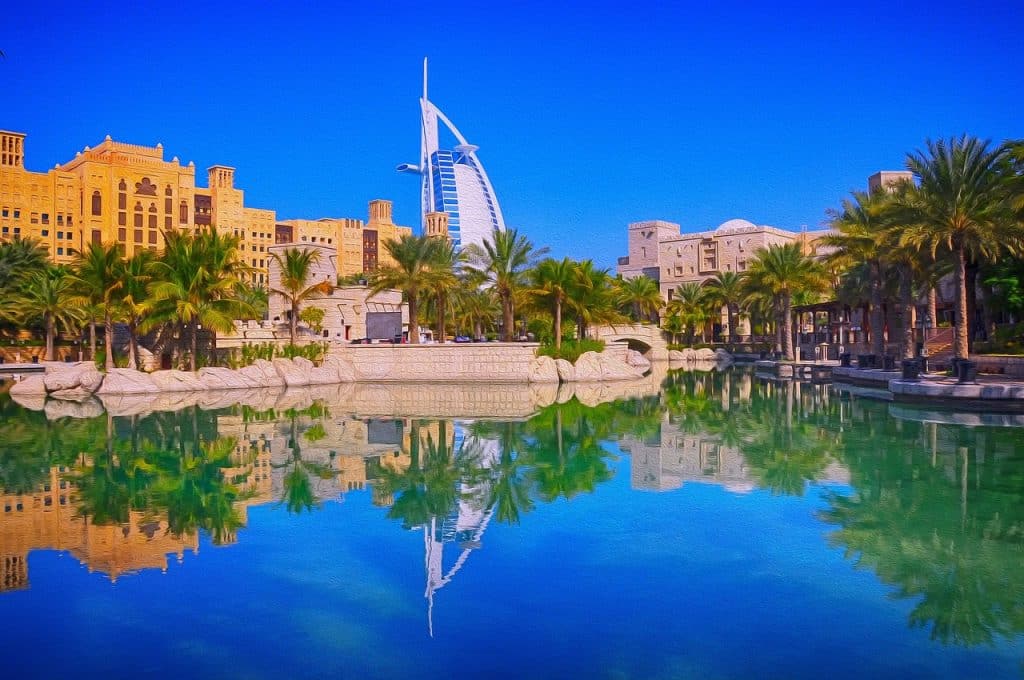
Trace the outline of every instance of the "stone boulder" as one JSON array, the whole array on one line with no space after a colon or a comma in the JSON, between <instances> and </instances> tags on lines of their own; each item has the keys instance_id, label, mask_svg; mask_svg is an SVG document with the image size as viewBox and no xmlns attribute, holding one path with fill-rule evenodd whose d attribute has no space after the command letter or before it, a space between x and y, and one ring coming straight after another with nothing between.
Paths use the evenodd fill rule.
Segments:
<instances>
[{"instance_id":1,"label":"stone boulder","mask_svg":"<svg viewBox=\"0 0 1024 680\"><path fill-rule=\"evenodd\" d=\"M356 378L355 370L352 364L349 360L335 355L327 357L324 362L323 367L331 370L336 373L338 382L354 382Z\"/></svg>"},{"instance_id":2,"label":"stone boulder","mask_svg":"<svg viewBox=\"0 0 1024 680\"><path fill-rule=\"evenodd\" d=\"M563 359L556 359L555 362L558 375L560 381L565 383L570 382L574 382L576 379L576 373L573 364L567 360Z\"/></svg>"},{"instance_id":3,"label":"stone boulder","mask_svg":"<svg viewBox=\"0 0 1024 680\"><path fill-rule=\"evenodd\" d=\"M196 374L191 372L178 370L161 370L150 373L150 378L161 392L184 392L201 390L206 389Z\"/></svg>"},{"instance_id":4,"label":"stone boulder","mask_svg":"<svg viewBox=\"0 0 1024 680\"><path fill-rule=\"evenodd\" d=\"M578 357L574 365L575 379L578 382L600 381L602 378L602 366L600 356L597 352L590 351L582 354Z\"/></svg>"},{"instance_id":5,"label":"stone boulder","mask_svg":"<svg viewBox=\"0 0 1024 680\"><path fill-rule=\"evenodd\" d=\"M669 350L668 357L670 362L681 362L686 361L685 356L683 352L678 350Z\"/></svg>"},{"instance_id":6,"label":"stone boulder","mask_svg":"<svg viewBox=\"0 0 1024 680\"><path fill-rule=\"evenodd\" d=\"M158 393L160 389L148 374L133 369L121 368L113 368L108 370L97 394L139 394Z\"/></svg>"},{"instance_id":7,"label":"stone boulder","mask_svg":"<svg viewBox=\"0 0 1024 680\"><path fill-rule=\"evenodd\" d=\"M294 359L278 358L273 360L273 365L278 374L281 378L286 386L290 387L297 386L308 386L310 383L310 372L313 367L313 363L307 359L300 357L295 357Z\"/></svg>"},{"instance_id":8,"label":"stone boulder","mask_svg":"<svg viewBox=\"0 0 1024 680\"><path fill-rule=\"evenodd\" d=\"M716 356L715 351L709 348L701 348L694 351L694 359L698 361L716 361Z\"/></svg>"},{"instance_id":9,"label":"stone boulder","mask_svg":"<svg viewBox=\"0 0 1024 680\"><path fill-rule=\"evenodd\" d=\"M314 367L309 370L310 381L309 385L329 385L339 383L339 377L338 372L334 367L326 366Z\"/></svg>"},{"instance_id":10,"label":"stone boulder","mask_svg":"<svg viewBox=\"0 0 1024 680\"><path fill-rule=\"evenodd\" d=\"M614 380L622 380L633 379L641 376L643 372L639 369L629 365L617 358L606 354L600 354L599 357L601 368L601 378L603 381Z\"/></svg>"},{"instance_id":11,"label":"stone boulder","mask_svg":"<svg viewBox=\"0 0 1024 680\"><path fill-rule=\"evenodd\" d=\"M626 364L643 372L645 372L651 368L651 362L641 353L635 350L627 350L626 357Z\"/></svg>"},{"instance_id":12,"label":"stone boulder","mask_svg":"<svg viewBox=\"0 0 1024 680\"><path fill-rule=\"evenodd\" d=\"M48 420L55 420L63 418L94 418L102 415L104 411L103 407L90 393L86 393L86 398L80 401L48 400L45 405L44 410L45 415Z\"/></svg>"},{"instance_id":13,"label":"stone boulder","mask_svg":"<svg viewBox=\"0 0 1024 680\"><path fill-rule=\"evenodd\" d=\"M45 376L45 382L46 390L50 392L79 388L93 393L100 387L105 377L98 370L93 362L79 362L71 364L51 364L47 369Z\"/></svg>"},{"instance_id":14,"label":"stone boulder","mask_svg":"<svg viewBox=\"0 0 1024 680\"><path fill-rule=\"evenodd\" d=\"M534 382L529 384L530 398L532 403L538 408L544 408L554 403L556 399L560 386L559 382Z\"/></svg>"},{"instance_id":15,"label":"stone boulder","mask_svg":"<svg viewBox=\"0 0 1024 680\"><path fill-rule=\"evenodd\" d=\"M555 383L559 382L559 373L553 358L546 356L539 356L534 358L531 364L529 374L529 382L534 383Z\"/></svg>"},{"instance_id":16,"label":"stone boulder","mask_svg":"<svg viewBox=\"0 0 1024 680\"><path fill-rule=\"evenodd\" d=\"M722 365L730 365L735 361L730 353L723 349L720 348L715 350L715 361Z\"/></svg>"},{"instance_id":17,"label":"stone boulder","mask_svg":"<svg viewBox=\"0 0 1024 680\"><path fill-rule=\"evenodd\" d=\"M245 379L247 383L260 387L283 387L285 384L283 379L271 361L262 359L258 359L252 364L236 371Z\"/></svg>"},{"instance_id":18,"label":"stone boulder","mask_svg":"<svg viewBox=\"0 0 1024 680\"><path fill-rule=\"evenodd\" d=\"M227 368L213 367L199 369L197 379L202 384L204 389L217 390L225 390L244 389L259 386L256 382L240 372Z\"/></svg>"},{"instance_id":19,"label":"stone boulder","mask_svg":"<svg viewBox=\"0 0 1024 680\"><path fill-rule=\"evenodd\" d=\"M9 390L9 394L13 396L46 395L47 391L45 383L45 376L40 374L27 376L21 380L14 383Z\"/></svg>"}]
</instances>

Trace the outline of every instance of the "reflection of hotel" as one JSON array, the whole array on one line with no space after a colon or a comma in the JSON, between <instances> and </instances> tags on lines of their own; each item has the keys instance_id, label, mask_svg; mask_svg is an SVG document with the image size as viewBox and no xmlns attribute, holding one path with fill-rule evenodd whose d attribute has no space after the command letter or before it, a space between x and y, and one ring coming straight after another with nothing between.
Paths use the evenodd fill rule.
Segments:
<instances>
[{"instance_id":1,"label":"reflection of hotel","mask_svg":"<svg viewBox=\"0 0 1024 680\"><path fill-rule=\"evenodd\" d=\"M694 435L680 432L677 426L664 419L659 434L642 441L628 435L619 443L622 450L631 454L631 485L633 489L663 491L681 488L685 482L718 484L733 492L746 493L754 488L744 457L735 447L725 446L707 435Z\"/></svg>"}]
</instances>

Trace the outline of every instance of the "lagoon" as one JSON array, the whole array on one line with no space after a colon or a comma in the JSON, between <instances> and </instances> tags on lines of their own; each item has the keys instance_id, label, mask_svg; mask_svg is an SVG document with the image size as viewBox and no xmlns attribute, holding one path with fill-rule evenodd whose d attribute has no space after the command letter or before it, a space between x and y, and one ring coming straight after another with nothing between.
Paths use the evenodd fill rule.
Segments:
<instances>
[{"instance_id":1,"label":"lagoon","mask_svg":"<svg viewBox=\"0 0 1024 680\"><path fill-rule=\"evenodd\" d=\"M259 404L149 411L32 411L0 396L0 616L7 624L1 653L11 677L97 677L629 677L1014 677L1024 655L1024 428L948 424L936 413L862 399L828 385L766 381L742 370L668 373L629 393L562 395L556 400L499 388L461 402L451 387L393 386L375 393L322 392Z\"/></svg>"}]
</instances>

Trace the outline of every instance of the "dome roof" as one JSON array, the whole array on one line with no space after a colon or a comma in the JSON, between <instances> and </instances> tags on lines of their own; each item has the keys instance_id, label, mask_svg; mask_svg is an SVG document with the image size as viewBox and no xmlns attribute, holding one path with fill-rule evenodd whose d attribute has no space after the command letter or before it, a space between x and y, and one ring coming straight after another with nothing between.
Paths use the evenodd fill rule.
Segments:
<instances>
[{"instance_id":1,"label":"dome roof","mask_svg":"<svg viewBox=\"0 0 1024 680\"><path fill-rule=\"evenodd\" d=\"M756 225L744 219L731 219L721 224L716 230L726 230L752 228L756 228Z\"/></svg>"}]
</instances>

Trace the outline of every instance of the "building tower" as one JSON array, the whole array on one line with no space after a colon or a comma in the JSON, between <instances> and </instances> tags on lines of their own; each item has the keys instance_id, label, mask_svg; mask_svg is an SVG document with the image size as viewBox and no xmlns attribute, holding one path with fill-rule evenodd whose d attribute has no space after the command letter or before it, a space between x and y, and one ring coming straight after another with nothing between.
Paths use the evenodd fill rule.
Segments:
<instances>
[{"instance_id":1,"label":"building tower","mask_svg":"<svg viewBox=\"0 0 1024 680\"><path fill-rule=\"evenodd\" d=\"M423 95L421 99L421 150L419 164L403 164L398 166L398 171L415 173L421 175L421 227L426 230L428 213L443 212L448 215L449 237L458 249L473 243L479 245L496 231L506 229L503 216L490 181L476 154L478 147L469 143L463 135L427 96L427 60L424 58L423 83ZM438 120L454 135L458 143L453 149L440 149Z\"/></svg>"},{"instance_id":2,"label":"building tower","mask_svg":"<svg viewBox=\"0 0 1024 680\"><path fill-rule=\"evenodd\" d=\"M429 238L443 238L450 241L448 225L448 214L444 212L433 212L425 214L425 235Z\"/></svg>"}]
</instances>

